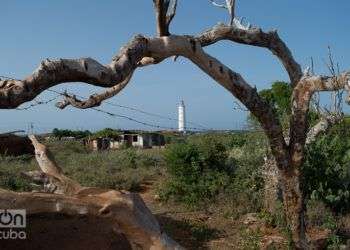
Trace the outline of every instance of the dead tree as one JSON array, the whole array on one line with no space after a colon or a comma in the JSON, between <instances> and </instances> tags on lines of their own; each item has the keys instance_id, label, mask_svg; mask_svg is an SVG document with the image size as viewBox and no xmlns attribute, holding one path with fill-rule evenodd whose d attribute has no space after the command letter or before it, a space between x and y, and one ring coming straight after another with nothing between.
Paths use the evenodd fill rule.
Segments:
<instances>
[{"instance_id":1,"label":"dead tree","mask_svg":"<svg viewBox=\"0 0 350 250\"><path fill-rule=\"evenodd\" d=\"M301 190L300 182L301 174L300 170L304 160L304 150L308 128L307 115L309 108L310 101L314 93L321 91L332 91L344 89L348 90L350 83L350 71L333 76L327 76L303 74L301 67L296 61L288 47L279 36L276 30L266 32L255 26L245 25L234 16L234 21L229 25L219 24L198 35L170 35L169 27L175 15L177 1L163 0L154 0L157 19L158 37L146 37L142 35L138 35L131 39L112 60L110 64L103 65L91 58L48 60L44 60L34 72L23 80L0 80L0 108L7 109L16 108L21 104L32 100L42 92L61 83L72 82L82 82L107 89L105 93L90 96L88 100L80 100L73 96L67 95L59 106L63 108L69 105L79 108L87 108L97 106L106 99L117 93L127 84L133 73L137 68L160 63L167 58L181 56L187 58L227 90L243 104L257 118L265 132L281 176L283 187L284 208L295 246L300 249L307 248L307 240L305 226L305 217L304 200ZM281 125L274 110L240 74L234 71L214 57L205 52L204 48L222 40L268 49L278 58L288 73L293 90L292 99L292 117L290 123L290 139L288 144L284 137Z\"/></svg>"}]
</instances>

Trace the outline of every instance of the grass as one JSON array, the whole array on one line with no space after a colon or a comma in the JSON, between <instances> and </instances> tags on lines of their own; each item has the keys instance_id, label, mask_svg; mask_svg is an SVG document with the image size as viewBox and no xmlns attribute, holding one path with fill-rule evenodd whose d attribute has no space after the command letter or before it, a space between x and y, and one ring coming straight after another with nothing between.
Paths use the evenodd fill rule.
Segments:
<instances>
[{"instance_id":1,"label":"grass","mask_svg":"<svg viewBox=\"0 0 350 250\"><path fill-rule=\"evenodd\" d=\"M46 144L54 155L58 165L62 167L66 175L76 180L80 183L85 186L97 187L111 189L120 189L132 191L137 191L141 189L141 184L154 179L161 175L163 170L163 160L158 149L141 150L131 149L125 149L116 151L94 152L89 152L80 142L51 142ZM0 187L3 188L18 191L30 191L31 187L29 182L20 176L20 172L39 169L34 157L27 156L25 157L4 157L0 158Z\"/></svg>"}]
</instances>

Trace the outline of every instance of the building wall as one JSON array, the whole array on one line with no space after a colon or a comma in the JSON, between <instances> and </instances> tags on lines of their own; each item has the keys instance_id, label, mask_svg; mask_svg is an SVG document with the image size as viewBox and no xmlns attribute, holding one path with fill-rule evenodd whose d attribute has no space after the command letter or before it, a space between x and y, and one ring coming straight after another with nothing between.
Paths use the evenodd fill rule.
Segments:
<instances>
[{"instance_id":1,"label":"building wall","mask_svg":"<svg viewBox=\"0 0 350 250\"><path fill-rule=\"evenodd\" d=\"M94 151L102 150L117 149L124 145L134 147L140 148L144 148L161 147L165 145L165 140L163 135L154 133L148 134L126 134L122 135L118 138L98 138L87 142L87 146L88 146Z\"/></svg>"},{"instance_id":2,"label":"building wall","mask_svg":"<svg viewBox=\"0 0 350 250\"><path fill-rule=\"evenodd\" d=\"M132 146L134 147L136 147L143 148L148 146L144 144L147 143L147 138L146 138L142 135L132 135L133 139ZM136 138L137 140L135 141L134 139Z\"/></svg>"},{"instance_id":3,"label":"building wall","mask_svg":"<svg viewBox=\"0 0 350 250\"><path fill-rule=\"evenodd\" d=\"M123 144L123 142L115 140L111 140L110 143L110 149L119 149Z\"/></svg>"},{"instance_id":4,"label":"building wall","mask_svg":"<svg viewBox=\"0 0 350 250\"><path fill-rule=\"evenodd\" d=\"M0 135L0 154L8 155L17 156L25 154L30 154L34 155L34 148L31 142L27 137L23 137L14 135Z\"/></svg>"}]
</instances>

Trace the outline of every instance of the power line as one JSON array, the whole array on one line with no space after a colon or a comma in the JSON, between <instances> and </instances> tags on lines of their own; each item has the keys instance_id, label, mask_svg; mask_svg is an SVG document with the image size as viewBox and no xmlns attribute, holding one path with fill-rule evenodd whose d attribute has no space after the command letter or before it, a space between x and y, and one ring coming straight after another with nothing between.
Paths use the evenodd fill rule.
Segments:
<instances>
[{"instance_id":1,"label":"power line","mask_svg":"<svg viewBox=\"0 0 350 250\"><path fill-rule=\"evenodd\" d=\"M155 117L172 121L179 121L178 119L165 116L153 113L139 109L136 108L123 105L122 105L108 101L104 101L103 103L108 104L108 105L117 107L124 108L129 110L138 112L146 115ZM202 127L204 129L208 129L208 128L200 124L188 121L187 122L188 124L192 124L196 126ZM78 97L84 99L86 99L87 98L76 94L74 95ZM49 89L48 91L50 91Z\"/></svg>"},{"instance_id":2,"label":"power line","mask_svg":"<svg viewBox=\"0 0 350 250\"><path fill-rule=\"evenodd\" d=\"M178 129L174 127L164 126L159 125L146 122L138 120L134 118L124 115L118 114L103 110L98 108L93 107L89 109L91 109L105 114L112 117L117 117L125 119L142 125L159 129L167 129L172 130L176 130ZM208 129L199 128L195 127L186 127L186 129L192 130L203 131L207 131ZM68 93L63 93L55 90L51 90L49 89L46 91L52 92L58 94L62 96L66 96L67 94ZM85 97L82 97L78 96L78 97L83 98Z\"/></svg>"},{"instance_id":3,"label":"power line","mask_svg":"<svg viewBox=\"0 0 350 250\"><path fill-rule=\"evenodd\" d=\"M153 113L136 108L123 105L122 105L108 101L104 101L104 103L113 106L126 109L144 114L149 116L156 117L162 119L179 122L177 121L180 121L178 119L165 116ZM37 104L33 104L25 108L19 109L17 110L26 110L38 105L45 104L46 104L56 99L58 97L54 97L56 98L45 102L37 102ZM186 122L189 124L191 124L202 128L200 129L195 129L198 130L212 130L200 124L189 121ZM0 74L0 79L3 78L20 81L22 80L18 79L1 75ZM64 94L53 90L47 89L47 91L49 91L65 96ZM76 94L74 95L78 97L84 99L86 99L87 98ZM187 129L191 129L190 127L186 127ZM95 109L96 111L95 107L90 109Z\"/></svg>"},{"instance_id":4,"label":"power line","mask_svg":"<svg viewBox=\"0 0 350 250\"><path fill-rule=\"evenodd\" d=\"M60 95L58 95L53 98L46 101L39 101L35 100L34 99L35 103L33 103L25 107L21 108L16 108L16 110L28 110L36 106L43 105L47 104L57 99Z\"/></svg>"},{"instance_id":5,"label":"power line","mask_svg":"<svg viewBox=\"0 0 350 250\"><path fill-rule=\"evenodd\" d=\"M135 108L122 105L114 103L107 101L103 102L109 105L118 107L127 109L144 114L150 116L156 117L162 119L173 121L174 121L178 122L179 120L178 119L165 116L149 112L145 111ZM208 129L206 127L200 124L189 121L187 121L188 124L192 124L196 126L197 126ZM81 96L80 98L82 98Z\"/></svg>"}]
</instances>

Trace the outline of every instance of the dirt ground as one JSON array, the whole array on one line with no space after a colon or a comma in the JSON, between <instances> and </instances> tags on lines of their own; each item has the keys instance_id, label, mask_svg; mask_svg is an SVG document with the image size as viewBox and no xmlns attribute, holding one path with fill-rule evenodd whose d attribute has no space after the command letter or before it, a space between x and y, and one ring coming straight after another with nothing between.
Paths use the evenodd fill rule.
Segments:
<instances>
[{"instance_id":1,"label":"dirt ground","mask_svg":"<svg viewBox=\"0 0 350 250\"><path fill-rule=\"evenodd\" d=\"M190 211L179 205L175 204L164 204L157 199L157 195L154 189L154 185L151 183L145 183L140 193L146 204L157 218L162 227L167 233L171 237L187 249L240 249L237 244L240 240L240 234L241 222L227 219L223 217L208 213L208 211Z\"/></svg>"}]
</instances>

